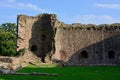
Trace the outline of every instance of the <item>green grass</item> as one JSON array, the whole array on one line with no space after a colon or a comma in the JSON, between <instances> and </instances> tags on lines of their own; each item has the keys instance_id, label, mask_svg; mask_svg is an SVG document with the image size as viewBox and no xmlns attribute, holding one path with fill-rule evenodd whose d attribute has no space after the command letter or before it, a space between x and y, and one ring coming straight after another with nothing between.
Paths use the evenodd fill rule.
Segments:
<instances>
[{"instance_id":1,"label":"green grass","mask_svg":"<svg viewBox=\"0 0 120 80\"><path fill-rule=\"evenodd\" d=\"M19 72L33 72L48 73L56 73L60 75L58 76L21 76L19 75L20 76L16 75L0 75L0 80L120 80L120 66L101 66L87 67L83 66L79 67L54 67L57 66L52 64L48 65L50 64L45 65L45 64L38 67L34 66L32 66L30 65L18 71Z\"/></svg>"}]
</instances>

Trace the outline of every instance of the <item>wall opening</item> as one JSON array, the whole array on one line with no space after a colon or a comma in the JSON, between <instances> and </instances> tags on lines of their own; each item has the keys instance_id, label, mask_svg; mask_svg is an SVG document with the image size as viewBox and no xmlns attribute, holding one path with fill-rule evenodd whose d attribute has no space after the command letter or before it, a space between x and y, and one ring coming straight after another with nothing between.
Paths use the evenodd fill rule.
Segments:
<instances>
[{"instance_id":1,"label":"wall opening","mask_svg":"<svg viewBox=\"0 0 120 80\"><path fill-rule=\"evenodd\" d=\"M46 55L43 48L41 48L41 60L44 64L45 62L45 57Z\"/></svg>"},{"instance_id":2,"label":"wall opening","mask_svg":"<svg viewBox=\"0 0 120 80\"><path fill-rule=\"evenodd\" d=\"M41 60L44 64L45 62L45 57L41 57Z\"/></svg>"},{"instance_id":3,"label":"wall opening","mask_svg":"<svg viewBox=\"0 0 120 80\"><path fill-rule=\"evenodd\" d=\"M31 47L31 51L33 51L33 52L37 51L37 46L36 45L32 45Z\"/></svg>"},{"instance_id":4,"label":"wall opening","mask_svg":"<svg viewBox=\"0 0 120 80\"><path fill-rule=\"evenodd\" d=\"M82 51L80 55L82 59L83 58L88 58L88 54L87 51Z\"/></svg>"},{"instance_id":5,"label":"wall opening","mask_svg":"<svg viewBox=\"0 0 120 80\"><path fill-rule=\"evenodd\" d=\"M46 36L43 34L41 37L41 39L42 41L46 39Z\"/></svg>"},{"instance_id":6,"label":"wall opening","mask_svg":"<svg viewBox=\"0 0 120 80\"><path fill-rule=\"evenodd\" d=\"M115 52L113 51L109 51L108 54L108 58L113 59L115 58Z\"/></svg>"}]
</instances>

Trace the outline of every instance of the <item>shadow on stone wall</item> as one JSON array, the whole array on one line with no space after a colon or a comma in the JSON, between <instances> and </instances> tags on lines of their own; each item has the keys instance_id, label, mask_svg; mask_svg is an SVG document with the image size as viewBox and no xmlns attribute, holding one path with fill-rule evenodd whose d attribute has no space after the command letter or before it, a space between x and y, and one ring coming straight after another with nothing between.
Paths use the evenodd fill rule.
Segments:
<instances>
[{"instance_id":1,"label":"shadow on stone wall","mask_svg":"<svg viewBox=\"0 0 120 80\"><path fill-rule=\"evenodd\" d=\"M43 62L46 62L45 59L48 55L49 59L51 56L51 52L53 48L54 37L53 32L53 27L51 27L51 22L50 15L44 15L46 14L42 15L43 16L38 19L40 20L38 20L33 24L32 29L32 35L30 40L29 41L29 51L30 51L34 54L41 58L42 63Z\"/></svg>"},{"instance_id":2,"label":"shadow on stone wall","mask_svg":"<svg viewBox=\"0 0 120 80\"><path fill-rule=\"evenodd\" d=\"M69 57L69 59L68 60L64 62L64 58L65 59L67 58L69 54L65 54L67 53L65 51L61 51L61 57L63 64L68 65L120 65L120 33L112 37L104 39L104 40L97 42L91 45L85 47L79 50L74 53L72 53L73 55Z\"/></svg>"}]
</instances>

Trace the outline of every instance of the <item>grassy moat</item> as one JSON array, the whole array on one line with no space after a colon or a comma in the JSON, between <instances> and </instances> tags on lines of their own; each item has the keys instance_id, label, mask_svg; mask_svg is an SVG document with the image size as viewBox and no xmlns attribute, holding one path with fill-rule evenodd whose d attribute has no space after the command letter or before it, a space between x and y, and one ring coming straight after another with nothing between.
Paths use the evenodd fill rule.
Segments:
<instances>
[{"instance_id":1,"label":"grassy moat","mask_svg":"<svg viewBox=\"0 0 120 80\"><path fill-rule=\"evenodd\" d=\"M44 76L28 75L0 75L0 80L120 80L120 66L96 66L90 67L86 66L74 67L57 67L56 65L52 64L44 64L40 66L27 65L29 66L25 67L18 71L19 72L29 73L34 72L47 73L54 74L54 73L59 75L57 76Z\"/></svg>"}]
</instances>

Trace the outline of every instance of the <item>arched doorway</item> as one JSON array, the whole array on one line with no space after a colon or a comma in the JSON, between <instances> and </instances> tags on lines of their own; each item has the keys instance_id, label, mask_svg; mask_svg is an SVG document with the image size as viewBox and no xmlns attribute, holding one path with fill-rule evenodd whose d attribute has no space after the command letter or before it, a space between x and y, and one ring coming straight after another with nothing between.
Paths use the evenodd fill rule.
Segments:
<instances>
[{"instance_id":1,"label":"arched doorway","mask_svg":"<svg viewBox=\"0 0 120 80\"><path fill-rule=\"evenodd\" d=\"M115 57L115 52L113 51L109 51L108 54L108 58L110 59L114 59Z\"/></svg>"},{"instance_id":2,"label":"arched doorway","mask_svg":"<svg viewBox=\"0 0 120 80\"><path fill-rule=\"evenodd\" d=\"M81 58L88 58L88 52L84 50L84 51L81 52L80 55Z\"/></svg>"}]
</instances>

